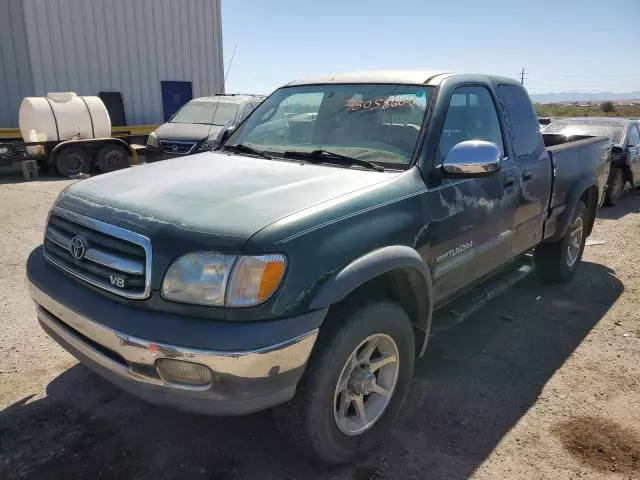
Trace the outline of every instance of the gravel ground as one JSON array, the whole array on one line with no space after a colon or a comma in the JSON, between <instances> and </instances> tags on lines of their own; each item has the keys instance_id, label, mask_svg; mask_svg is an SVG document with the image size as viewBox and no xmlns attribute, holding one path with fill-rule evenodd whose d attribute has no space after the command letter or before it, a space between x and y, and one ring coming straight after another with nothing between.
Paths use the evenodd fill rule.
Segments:
<instances>
[{"instance_id":1,"label":"gravel ground","mask_svg":"<svg viewBox=\"0 0 640 480\"><path fill-rule=\"evenodd\" d=\"M322 470L310 465L277 436L273 418L268 412L232 419L192 415L152 406L116 389L83 367L45 335L38 326L24 280L24 264L29 251L41 241L43 223L50 203L69 181L51 180L22 183L16 177L0 177L0 252L0 308L0 478L67 479L111 478L294 479L468 479L640 479L640 268L640 194L628 194L615 208L601 210L591 239L607 242L586 247L585 260L572 284L553 288L543 286L532 276L481 309L462 324L440 331L433 337L426 357L417 362L415 378L406 405L388 442L361 464L334 470Z\"/></svg>"}]
</instances>

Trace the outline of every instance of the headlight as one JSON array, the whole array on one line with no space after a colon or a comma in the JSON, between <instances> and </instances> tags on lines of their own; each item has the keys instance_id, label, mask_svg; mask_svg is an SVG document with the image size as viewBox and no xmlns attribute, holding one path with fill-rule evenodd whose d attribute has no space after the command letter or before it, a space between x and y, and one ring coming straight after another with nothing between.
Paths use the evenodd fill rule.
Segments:
<instances>
[{"instance_id":1,"label":"headlight","mask_svg":"<svg viewBox=\"0 0 640 480\"><path fill-rule=\"evenodd\" d=\"M200 145L199 150L204 151L210 151L217 147L219 144L218 140L218 136L219 135L215 134L206 138L204 142Z\"/></svg>"},{"instance_id":2,"label":"headlight","mask_svg":"<svg viewBox=\"0 0 640 480\"><path fill-rule=\"evenodd\" d=\"M174 261L167 271L162 286L162 294L165 299L194 304L217 306L244 307L256 305L264 302L274 293L280 284L284 275L286 264L284 256L278 254L255 256L237 256L203 252L187 254Z\"/></svg>"},{"instance_id":3,"label":"headlight","mask_svg":"<svg viewBox=\"0 0 640 480\"><path fill-rule=\"evenodd\" d=\"M150 133L147 139L147 145L155 147L159 146L158 145L158 141L155 132L151 132L153 133Z\"/></svg>"},{"instance_id":4,"label":"headlight","mask_svg":"<svg viewBox=\"0 0 640 480\"><path fill-rule=\"evenodd\" d=\"M212 253L191 253L178 258L170 267L165 276L162 287L162 293L165 298L188 303L207 305L223 305L228 275L235 259L234 256L223 255Z\"/></svg>"}]
</instances>

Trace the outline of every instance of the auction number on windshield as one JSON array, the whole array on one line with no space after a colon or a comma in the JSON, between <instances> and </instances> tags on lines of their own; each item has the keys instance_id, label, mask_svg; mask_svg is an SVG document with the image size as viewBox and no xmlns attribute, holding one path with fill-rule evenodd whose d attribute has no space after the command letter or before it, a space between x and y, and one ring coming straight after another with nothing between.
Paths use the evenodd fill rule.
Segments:
<instances>
[{"instance_id":1,"label":"auction number on windshield","mask_svg":"<svg viewBox=\"0 0 640 480\"><path fill-rule=\"evenodd\" d=\"M405 98L397 99L387 98L388 99L379 98L374 100L356 100L350 99L345 103L345 107L350 111L356 111L364 109L381 109L385 110L390 109L416 105L415 100Z\"/></svg>"}]
</instances>

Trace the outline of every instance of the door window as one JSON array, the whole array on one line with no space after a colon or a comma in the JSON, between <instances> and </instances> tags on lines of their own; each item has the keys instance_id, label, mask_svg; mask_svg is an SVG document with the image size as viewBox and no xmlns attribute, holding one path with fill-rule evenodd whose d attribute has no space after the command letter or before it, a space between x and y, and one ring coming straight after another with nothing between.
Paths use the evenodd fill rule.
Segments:
<instances>
[{"instance_id":1,"label":"door window","mask_svg":"<svg viewBox=\"0 0 640 480\"><path fill-rule=\"evenodd\" d=\"M503 139L500 124L493 99L488 89L478 86L466 86L455 89L449 104L439 145L440 155L444 158L451 148L462 141L471 140L483 140L495 143L504 152Z\"/></svg>"}]
</instances>

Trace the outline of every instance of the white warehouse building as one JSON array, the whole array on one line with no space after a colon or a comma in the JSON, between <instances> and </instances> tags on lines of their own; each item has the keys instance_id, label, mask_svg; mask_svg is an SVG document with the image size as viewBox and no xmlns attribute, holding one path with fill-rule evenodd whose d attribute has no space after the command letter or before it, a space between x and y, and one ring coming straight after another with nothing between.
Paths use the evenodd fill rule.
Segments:
<instances>
[{"instance_id":1,"label":"white warehouse building","mask_svg":"<svg viewBox=\"0 0 640 480\"><path fill-rule=\"evenodd\" d=\"M0 0L0 128L14 128L18 126L18 109L23 98L29 96L43 96L50 92L75 92L80 95L97 95L103 99L111 115L113 126L160 124L191 98L223 92L223 59L220 0Z\"/></svg>"}]
</instances>

